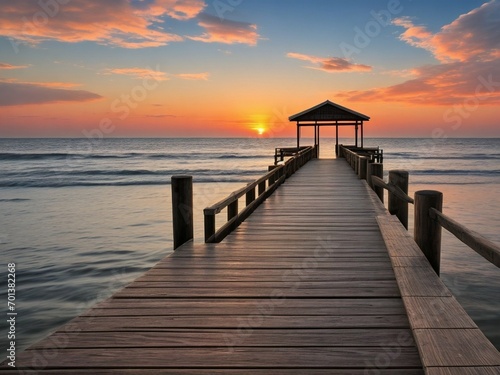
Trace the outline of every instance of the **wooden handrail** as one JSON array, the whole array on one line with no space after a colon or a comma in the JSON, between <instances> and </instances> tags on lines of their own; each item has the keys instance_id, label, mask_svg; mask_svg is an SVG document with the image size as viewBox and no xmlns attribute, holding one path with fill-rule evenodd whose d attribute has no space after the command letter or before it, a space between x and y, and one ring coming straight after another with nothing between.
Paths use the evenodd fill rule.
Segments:
<instances>
[{"instance_id":1,"label":"wooden handrail","mask_svg":"<svg viewBox=\"0 0 500 375\"><path fill-rule=\"evenodd\" d=\"M461 241L479 254L484 258L496 266L500 268L500 246L487 239L477 232L469 229L432 207L429 211L429 216Z\"/></svg>"},{"instance_id":2,"label":"wooden handrail","mask_svg":"<svg viewBox=\"0 0 500 375\"><path fill-rule=\"evenodd\" d=\"M500 268L500 246L487 239L480 234L467 228L445 215L440 210L431 205L436 204L441 207L443 193L423 190L415 193L415 199L411 198L400 186L404 186L407 191L408 181L408 172L395 170L389 172L389 182L387 183L380 177L373 173L367 173L367 179L372 189L376 191L383 203L383 192L381 188L389 191L389 205L388 209L391 214L396 214L403 225L407 228L408 213L407 209L408 203L415 204L414 235L415 240L432 265L435 271L439 274L440 263L441 227L447 230L464 243L494 265ZM356 148L340 145L340 155L345 158L347 163L360 175L359 166L365 164L361 162L361 156ZM395 179L390 179L392 173ZM367 169L373 172L374 168Z\"/></svg>"},{"instance_id":3,"label":"wooden handrail","mask_svg":"<svg viewBox=\"0 0 500 375\"><path fill-rule=\"evenodd\" d=\"M384 188L392 193L400 199L404 201L409 203L414 204L414 199L408 196L402 189L395 185L386 183L385 182L384 180L376 176L372 176L372 182L373 184L381 187Z\"/></svg>"},{"instance_id":4,"label":"wooden handrail","mask_svg":"<svg viewBox=\"0 0 500 375\"><path fill-rule=\"evenodd\" d=\"M495 266L500 267L500 246L489 240L476 231L471 230L434 208L429 208L429 214L430 218L437 222L442 227L447 230L457 238ZM388 184L382 179L376 176L372 176L372 183L388 190L400 199L412 204L414 204L414 200L406 194L398 187L392 184Z\"/></svg>"},{"instance_id":5,"label":"wooden handrail","mask_svg":"<svg viewBox=\"0 0 500 375\"><path fill-rule=\"evenodd\" d=\"M225 198L211 206L204 209L204 214L218 214L225 208L232 203L237 200L250 191L263 182L268 181L271 176L275 176L280 170L285 168L285 167L293 162L297 158L302 156L311 151L314 147L310 146L299 151L296 155L285 162L285 164L278 166L274 169L258 179L235 191Z\"/></svg>"},{"instance_id":6,"label":"wooden handrail","mask_svg":"<svg viewBox=\"0 0 500 375\"><path fill-rule=\"evenodd\" d=\"M309 146L301 149L283 164L276 166L270 171L263 176L241 188L233 192L225 198L211 206L204 209L205 233L205 242L210 243L219 242L223 239L236 228L268 197L289 177L310 160L316 156L316 147ZM215 215L219 213L226 208L228 206L228 221L216 231L215 219ZM238 203L238 199L246 195L245 207L239 213L237 207ZM258 187L258 191L256 195L256 187Z\"/></svg>"},{"instance_id":7,"label":"wooden handrail","mask_svg":"<svg viewBox=\"0 0 500 375\"><path fill-rule=\"evenodd\" d=\"M205 208L204 211L205 214L217 214L232 203L240 198L252 189L253 189L262 182L269 180L269 178L277 173L284 168L284 165L281 165L266 174L258 179L235 191L225 198L209 207Z\"/></svg>"},{"instance_id":8,"label":"wooden handrail","mask_svg":"<svg viewBox=\"0 0 500 375\"><path fill-rule=\"evenodd\" d=\"M364 148L352 146L339 145L339 156L346 158L347 162L355 169L355 162L356 157L364 156L370 158L370 162L376 162L383 163L383 150L378 147L362 147Z\"/></svg>"}]
</instances>

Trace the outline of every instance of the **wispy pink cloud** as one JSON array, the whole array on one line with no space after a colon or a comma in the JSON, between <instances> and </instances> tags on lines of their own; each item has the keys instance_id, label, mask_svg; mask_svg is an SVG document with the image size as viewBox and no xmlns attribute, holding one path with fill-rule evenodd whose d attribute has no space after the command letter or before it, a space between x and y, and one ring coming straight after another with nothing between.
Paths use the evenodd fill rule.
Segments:
<instances>
[{"instance_id":1,"label":"wispy pink cloud","mask_svg":"<svg viewBox=\"0 0 500 375\"><path fill-rule=\"evenodd\" d=\"M54 83L40 83L22 82L0 81L0 106L13 106L35 104L43 104L61 102L83 102L100 99L103 96L84 90L72 90L64 88L56 88Z\"/></svg>"},{"instance_id":2,"label":"wispy pink cloud","mask_svg":"<svg viewBox=\"0 0 500 375\"><path fill-rule=\"evenodd\" d=\"M180 79L189 80L208 80L209 76L208 72L195 73L191 73L169 74L158 69L156 70L145 68L131 67L133 68L111 68L104 70L102 74L106 75L110 75L112 74L128 76L134 79L153 79L157 81L165 81L171 79L168 77L175 77Z\"/></svg>"},{"instance_id":3,"label":"wispy pink cloud","mask_svg":"<svg viewBox=\"0 0 500 375\"><path fill-rule=\"evenodd\" d=\"M202 42L211 43L236 44L246 44L252 46L256 45L260 37L257 31L257 25L243 22L239 22L212 16L205 13L203 13L198 16L198 25L205 29L205 32L199 36L187 36L189 39Z\"/></svg>"},{"instance_id":4,"label":"wispy pink cloud","mask_svg":"<svg viewBox=\"0 0 500 375\"><path fill-rule=\"evenodd\" d=\"M154 118L174 118L178 117L176 115L168 114L160 114L156 115L146 115L143 117Z\"/></svg>"},{"instance_id":5,"label":"wispy pink cloud","mask_svg":"<svg viewBox=\"0 0 500 375\"><path fill-rule=\"evenodd\" d=\"M418 104L443 105L462 103L471 98L481 98L480 102L486 104L500 104L500 1L493 0L459 17L448 25L443 26L439 32L431 33L426 27L415 25L413 21L408 18L400 18L393 21L395 25L405 28L404 32L399 36L401 40L413 46L426 49L438 60L439 64L414 68L411 72L414 78L396 85L368 90L341 92L338 96L353 101L388 101Z\"/></svg>"},{"instance_id":6,"label":"wispy pink cloud","mask_svg":"<svg viewBox=\"0 0 500 375\"><path fill-rule=\"evenodd\" d=\"M388 87L376 88L369 90L348 91L337 93L338 97L351 101L361 101L365 102L380 101L385 101L424 105L450 105L458 103L462 103L468 99L476 97L481 99L481 103L488 104L500 104L500 80L493 77L500 77L500 66L487 62L456 62L438 65L421 67L414 70L416 78Z\"/></svg>"},{"instance_id":7,"label":"wispy pink cloud","mask_svg":"<svg viewBox=\"0 0 500 375\"><path fill-rule=\"evenodd\" d=\"M432 34L423 26L417 26L408 18L401 18L394 20L394 24L406 28L399 38L411 45L428 50L441 62L464 61L478 60L482 61L500 58L500 1L493 0L459 17L449 24L442 27L438 33Z\"/></svg>"},{"instance_id":8,"label":"wispy pink cloud","mask_svg":"<svg viewBox=\"0 0 500 375\"><path fill-rule=\"evenodd\" d=\"M27 68L31 65L14 65L6 63L4 63L0 62L0 69L8 70L21 69Z\"/></svg>"},{"instance_id":9,"label":"wispy pink cloud","mask_svg":"<svg viewBox=\"0 0 500 375\"><path fill-rule=\"evenodd\" d=\"M146 12L147 16L152 16L159 17L165 15L165 14L172 18L179 20L185 20L195 18L206 6L204 0L157 0L152 3L148 5Z\"/></svg>"},{"instance_id":10,"label":"wispy pink cloud","mask_svg":"<svg viewBox=\"0 0 500 375\"><path fill-rule=\"evenodd\" d=\"M182 41L184 38L176 34L163 31L157 23L164 17L169 17L181 20L193 18L207 6L203 0L160 0L139 2L133 2L129 0L110 0L106 1L92 0L62 4L53 2L58 5L43 13L38 2L30 0L18 0L3 5L0 15L0 35L22 43L33 45L49 40L73 43L87 41L91 41L106 45L117 46L125 48L138 48L162 46L172 42ZM45 16L36 18L34 14L41 14Z\"/></svg>"},{"instance_id":11,"label":"wispy pink cloud","mask_svg":"<svg viewBox=\"0 0 500 375\"><path fill-rule=\"evenodd\" d=\"M152 78L158 81L164 81L169 79L166 73L161 71L145 68L139 68L135 67L133 68L113 68L105 70L104 74L113 74L130 76L136 79Z\"/></svg>"},{"instance_id":12,"label":"wispy pink cloud","mask_svg":"<svg viewBox=\"0 0 500 375\"><path fill-rule=\"evenodd\" d=\"M334 72L354 72L371 71L373 67L366 65L353 63L344 58L334 57L327 57L327 58L310 55L303 54L299 53L291 52L287 53L287 57L309 62L315 65L311 66L306 66L306 68L320 70L331 73Z\"/></svg>"},{"instance_id":13,"label":"wispy pink cloud","mask_svg":"<svg viewBox=\"0 0 500 375\"><path fill-rule=\"evenodd\" d=\"M209 73L207 72L203 72L201 73L186 73L176 74L175 76L181 79L188 80L205 80L205 81L209 79Z\"/></svg>"}]
</instances>

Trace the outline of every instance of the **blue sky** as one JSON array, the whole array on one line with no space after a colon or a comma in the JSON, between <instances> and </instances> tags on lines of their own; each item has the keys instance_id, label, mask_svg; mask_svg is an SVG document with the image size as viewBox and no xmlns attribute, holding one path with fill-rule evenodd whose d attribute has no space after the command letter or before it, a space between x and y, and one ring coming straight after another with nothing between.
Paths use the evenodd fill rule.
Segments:
<instances>
[{"instance_id":1,"label":"blue sky","mask_svg":"<svg viewBox=\"0 0 500 375\"><path fill-rule=\"evenodd\" d=\"M476 124L481 124L483 136L499 136L495 107L500 101L496 87L477 99L475 89L481 78L500 81L499 59L500 7L498 1L461 1L391 0L387 1L267 0L111 0L107 1L19 0L15 2L3 0L0 25L0 136L81 136L83 130L98 127L102 119L111 118L116 126L110 136L250 136L258 121L260 128L278 128L270 122L286 122L285 113L292 114L328 99L370 115L375 135L430 136L434 128L454 125L453 136L470 136L477 132ZM294 131L281 125L274 135L289 136ZM141 80L153 79L150 89L141 88ZM128 105L127 116L116 110L121 105ZM401 114L409 114L405 126L401 126ZM130 93L135 94L135 103L124 100ZM462 109L468 99L472 104Z\"/></svg>"}]
</instances>

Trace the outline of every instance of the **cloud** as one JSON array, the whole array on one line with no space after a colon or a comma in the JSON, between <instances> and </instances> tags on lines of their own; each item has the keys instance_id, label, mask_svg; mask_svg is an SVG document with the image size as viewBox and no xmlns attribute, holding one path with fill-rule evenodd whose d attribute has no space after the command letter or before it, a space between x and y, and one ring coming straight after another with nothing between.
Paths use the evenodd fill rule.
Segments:
<instances>
[{"instance_id":1,"label":"cloud","mask_svg":"<svg viewBox=\"0 0 500 375\"><path fill-rule=\"evenodd\" d=\"M161 114L157 115L147 115L144 117L153 118L174 118L178 117L176 115L168 114Z\"/></svg>"},{"instance_id":2,"label":"cloud","mask_svg":"<svg viewBox=\"0 0 500 375\"><path fill-rule=\"evenodd\" d=\"M256 45L260 36L257 32L257 26L253 24L228 20L202 13L198 17L198 25L205 29L205 32L199 36L187 36L189 39L202 42L211 43L236 44L246 44L252 46Z\"/></svg>"},{"instance_id":3,"label":"cloud","mask_svg":"<svg viewBox=\"0 0 500 375\"><path fill-rule=\"evenodd\" d=\"M6 63L1 63L0 61L0 69L10 70L17 69L22 69L27 68L31 65L13 65Z\"/></svg>"},{"instance_id":4,"label":"cloud","mask_svg":"<svg viewBox=\"0 0 500 375\"><path fill-rule=\"evenodd\" d=\"M57 88L70 88L78 86L81 86L81 84L69 82L42 82L44 83L36 82L30 82L24 81L21 83L37 86L39 86ZM17 79L2 79L0 82L13 83L20 83Z\"/></svg>"},{"instance_id":5,"label":"cloud","mask_svg":"<svg viewBox=\"0 0 500 375\"><path fill-rule=\"evenodd\" d=\"M169 79L165 72L160 71L147 68L137 68L118 68L106 69L104 74L114 74L130 76L136 79L140 79L151 78L157 81L164 81Z\"/></svg>"},{"instance_id":6,"label":"cloud","mask_svg":"<svg viewBox=\"0 0 500 375\"><path fill-rule=\"evenodd\" d=\"M112 68L104 70L103 74L107 75L112 74L122 75L129 76L135 79L153 79L157 81L165 81L170 79L166 72L159 71L159 67L155 70L147 68L140 68L134 67L132 68ZM170 74L170 76L174 76L181 79L188 80L208 80L209 76L209 72L204 72L200 73L190 73Z\"/></svg>"},{"instance_id":7,"label":"cloud","mask_svg":"<svg viewBox=\"0 0 500 375\"><path fill-rule=\"evenodd\" d=\"M500 104L500 80L494 77L500 77L500 65L489 62L465 62L456 62L438 65L421 67L413 70L416 78L392 86L359 91L350 91L338 93L338 97L353 101L386 101L415 104L434 105L451 105L463 102L472 98L479 98L483 104Z\"/></svg>"},{"instance_id":8,"label":"cloud","mask_svg":"<svg viewBox=\"0 0 500 375\"><path fill-rule=\"evenodd\" d=\"M154 3L150 4L147 11L155 16L161 16L165 14L172 18L179 20L185 20L194 18L204 9L206 5L203 0L156 0Z\"/></svg>"},{"instance_id":9,"label":"cloud","mask_svg":"<svg viewBox=\"0 0 500 375\"><path fill-rule=\"evenodd\" d=\"M500 2L493 0L459 17L451 23L442 27L438 33L432 34L423 26L415 26L409 18L400 18L393 21L395 25L406 28L399 38L411 45L428 50L441 62L480 60L481 61L497 59L500 57Z\"/></svg>"},{"instance_id":10,"label":"cloud","mask_svg":"<svg viewBox=\"0 0 500 375\"><path fill-rule=\"evenodd\" d=\"M153 0L149 1L113 0L102 1L96 0L90 0L60 4L56 1L37 2L30 0L18 0L2 5L0 16L0 35L14 39L13 43L22 43L33 45L49 40L72 43L90 41L101 44L126 48L133 48L156 47L184 40L181 36L163 31L161 27L162 17L167 17L183 20L193 18L207 6L203 0Z\"/></svg>"},{"instance_id":11,"label":"cloud","mask_svg":"<svg viewBox=\"0 0 500 375\"><path fill-rule=\"evenodd\" d=\"M312 66L307 66L306 68L321 70L327 72L338 72L371 71L373 67L366 65L353 63L344 58L334 57L326 58L303 54L299 53L291 52L287 53L287 57L301 60L310 62L316 65Z\"/></svg>"},{"instance_id":12,"label":"cloud","mask_svg":"<svg viewBox=\"0 0 500 375\"><path fill-rule=\"evenodd\" d=\"M85 90L72 90L60 88L55 88L53 83L46 84L42 83L14 82L0 81L0 106L10 106L34 104L42 104L60 102L84 102L103 98L99 95Z\"/></svg>"},{"instance_id":13,"label":"cloud","mask_svg":"<svg viewBox=\"0 0 500 375\"><path fill-rule=\"evenodd\" d=\"M449 105L466 102L467 100L479 99L482 104L500 104L500 2L493 0L459 17L449 24L444 26L436 33L432 33L423 26L416 26L413 21L408 18L401 18L394 20L394 24L406 28L399 38L403 41L413 46L426 49L438 60L439 64L418 67L411 70L413 78L396 85L368 90L342 92L337 94L342 98L353 101L386 101L419 104L440 105Z\"/></svg>"},{"instance_id":14,"label":"cloud","mask_svg":"<svg viewBox=\"0 0 500 375\"><path fill-rule=\"evenodd\" d=\"M208 72L205 72L201 73L186 73L176 74L175 76L181 79L188 80L208 80L209 76L209 74Z\"/></svg>"}]
</instances>

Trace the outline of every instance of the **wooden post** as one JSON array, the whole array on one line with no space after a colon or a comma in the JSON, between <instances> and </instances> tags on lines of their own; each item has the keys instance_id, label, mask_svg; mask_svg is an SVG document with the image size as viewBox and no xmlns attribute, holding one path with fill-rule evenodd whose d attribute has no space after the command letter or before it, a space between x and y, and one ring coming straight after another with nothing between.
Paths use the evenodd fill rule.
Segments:
<instances>
[{"instance_id":1,"label":"wooden post","mask_svg":"<svg viewBox=\"0 0 500 375\"><path fill-rule=\"evenodd\" d=\"M358 145L358 121L356 121L355 130L355 146L357 149Z\"/></svg>"},{"instance_id":2,"label":"wooden post","mask_svg":"<svg viewBox=\"0 0 500 375\"><path fill-rule=\"evenodd\" d=\"M270 176L269 181L269 186L270 186L275 183L276 179L276 177L275 179L276 174L272 174L274 175ZM268 166L268 171L271 171L275 169L276 167L277 169L277 165L272 165Z\"/></svg>"},{"instance_id":3,"label":"wooden post","mask_svg":"<svg viewBox=\"0 0 500 375\"><path fill-rule=\"evenodd\" d=\"M383 178L383 164L381 163L370 163L368 166L368 177L367 179L369 184L378 196L382 203L383 201L384 203L384 188L377 186L376 186L372 183L371 176L376 176L380 178Z\"/></svg>"},{"instance_id":4,"label":"wooden post","mask_svg":"<svg viewBox=\"0 0 500 375\"><path fill-rule=\"evenodd\" d=\"M297 122L297 151L300 147L300 126Z\"/></svg>"},{"instance_id":5,"label":"wooden post","mask_svg":"<svg viewBox=\"0 0 500 375\"><path fill-rule=\"evenodd\" d=\"M259 196L263 194L265 192L266 188L266 181L264 181L258 184L258 194Z\"/></svg>"},{"instance_id":6,"label":"wooden post","mask_svg":"<svg viewBox=\"0 0 500 375\"><path fill-rule=\"evenodd\" d=\"M358 175L360 179L365 180L367 179L367 169L369 157L360 157L359 160L359 168Z\"/></svg>"},{"instance_id":7,"label":"wooden post","mask_svg":"<svg viewBox=\"0 0 500 375\"><path fill-rule=\"evenodd\" d=\"M314 146L315 148L318 144L318 123L316 120L316 125L314 125Z\"/></svg>"},{"instance_id":8,"label":"wooden post","mask_svg":"<svg viewBox=\"0 0 500 375\"><path fill-rule=\"evenodd\" d=\"M389 191L388 194L388 209L391 214L396 215L405 228L408 229L408 202L402 200L397 197ZM401 170L390 170L389 173L389 183L398 187L405 193L408 194L408 187L409 175L407 171Z\"/></svg>"},{"instance_id":9,"label":"wooden post","mask_svg":"<svg viewBox=\"0 0 500 375\"><path fill-rule=\"evenodd\" d=\"M363 121L361 121L361 148L365 147L364 146L364 136Z\"/></svg>"},{"instance_id":10,"label":"wooden post","mask_svg":"<svg viewBox=\"0 0 500 375\"><path fill-rule=\"evenodd\" d=\"M249 190L246 194L246 204L247 206L251 204L255 199L255 186L253 189Z\"/></svg>"},{"instance_id":11,"label":"wooden post","mask_svg":"<svg viewBox=\"0 0 500 375\"><path fill-rule=\"evenodd\" d=\"M204 212L204 224L205 242L208 243L210 238L211 237L215 234L216 228L215 214L209 214L206 212Z\"/></svg>"},{"instance_id":12,"label":"wooden post","mask_svg":"<svg viewBox=\"0 0 500 375\"><path fill-rule=\"evenodd\" d=\"M193 201L192 176L172 176L171 180L172 200L173 228L174 250L193 238Z\"/></svg>"},{"instance_id":13,"label":"wooden post","mask_svg":"<svg viewBox=\"0 0 500 375\"><path fill-rule=\"evenodd\" d=\"M317 134L318 138L316 154L317 155L316 158L319 158L320 156L319 154L320 150L320 127L318 124L318 129Z\"/></svg>"},{"instance_id":14,"label":"wooden post","mask_svg":"<svg viewBox=\"0 0 500 375\"><path fill-rule=\"evenodd\" d=\"M431 219L429 212L430 208L434 208L439 211L442 211L443 196L442 192L430 190L423 190L415 193L414 231L414 237L415 241L418 245L431 264L436 273L439 275L440 271L441 236L441 227L438 222Z\"/></svg>"},{"instance_id":15,"label":"wooden post","mask_svg":"<svg viewBox=\"0 0 500 375\"><path fill-rule=\"evenodd\" d=\"M232 219L234 217L238 215L238 200L236 199L233 203L229 204L227 208L227 219L228 221Z\"/></svg>"},{"instance_id":16,"label":"wooden post","mask_svg":"<svg viewBox=\"0 0 500 375\"><path fill-rule=\"evenodd\" d=\"M339 147L338 142L339 136L338 129L338 125L336 125L336 136L335 153L337 157L339 154ZM341 156L342 158L342 155Z\"/></svg>"}]
</instances>

